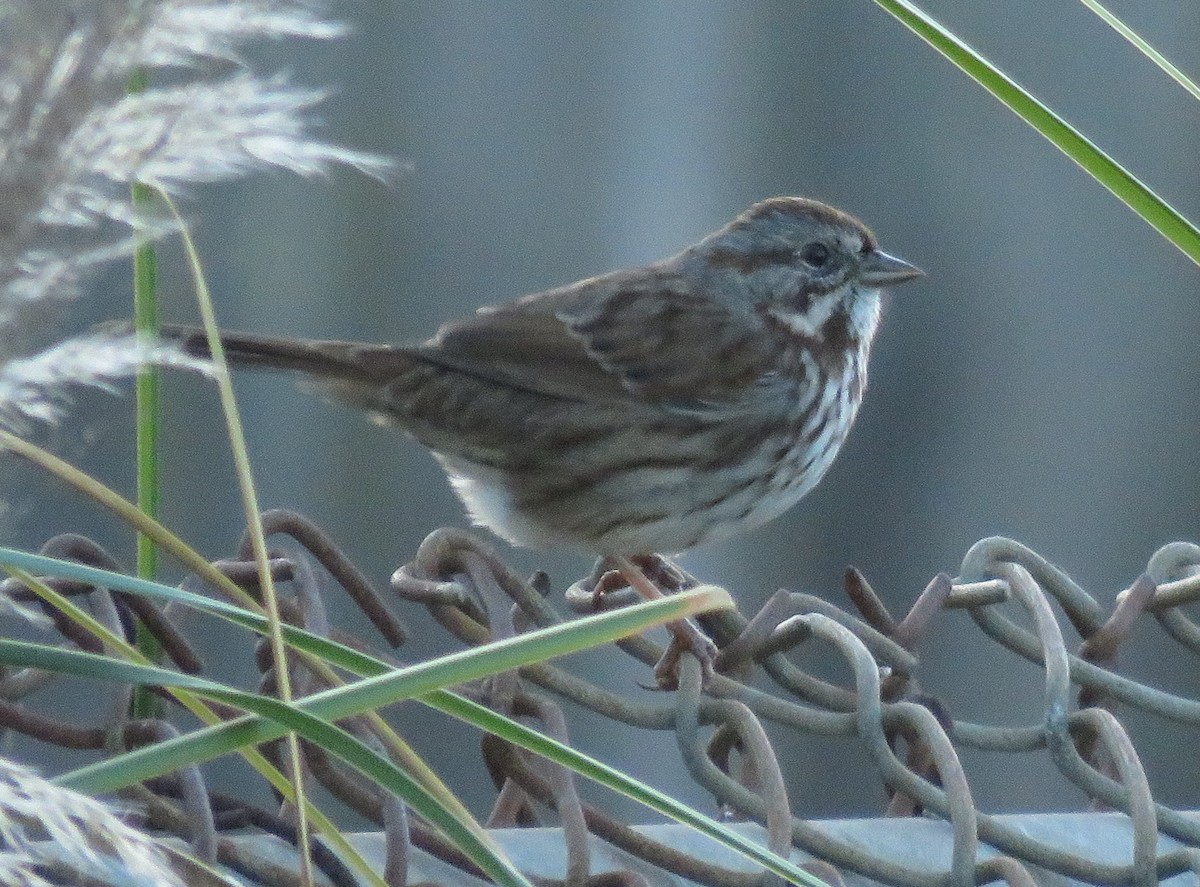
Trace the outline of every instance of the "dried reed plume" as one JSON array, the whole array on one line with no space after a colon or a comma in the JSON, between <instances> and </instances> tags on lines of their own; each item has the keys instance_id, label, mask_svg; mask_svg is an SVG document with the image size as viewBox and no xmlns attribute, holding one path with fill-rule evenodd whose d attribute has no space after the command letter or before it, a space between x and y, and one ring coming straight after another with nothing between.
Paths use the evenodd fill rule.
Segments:
<instances>
[{"instance_id":1,"label":"dried reed plume","mask_svg":"<svg viewBox=\"0 0 1200 887\"><path fill-rule=\"evenodd\" d=\"M191 184L233 179L273 165L311 176L342 163L378 176L387 169L384 160L308 138L305 117L324 94L293 85L287 76L256 74L241 61L238 50L250 41L286 37L331 38L342 28L321 18L314 4L291 0L15 0L0 7L0 424L21 429L30 420L53 420L60 415L70 385L106 386L146 361L184 360L161 347L139 348L127 337L115 339L94 333L33 353L53 340L54 321L64 305L80 296L89 274L99 265L131 253L135 215L129 187L138 181L177 195ZM154 71L165 84L131 95L127 88L136 71ZM171 230L161 219L151 224L151 234Z\"/></svg>"},{"instance_id":2,"label":"dried reed plume","mask_svg":"<svg viewBox=\"0 0 1200 887\"><path fill-rule=\"evenodd\" d=\"M109 386L147 361L166 363L190 361L168 345L135 343L131 337L93 332L55 343L57 323L99 266L132 253L137 223L152 237L173 230L164 218L138 221L129 193L140 182L177 196L193 184L229 180L272 166L311 176L341 163L378 176L387 170L385 161L307 137L306 118L323 93L295 86L287 76L256 74L241 61L238 51L250 41L293 37L331 38L342 28L322 19L314 4L288 0L11 0L0 5L0 426L19 431L61 417L71 385ZM116 883L143 886L179 884L148 839L125 825L100 803L54 786L24 768L0 759L0 885L47 887L57 872L78 873L71 883ZM133 76L148 71L159 84L134 95L128 91Z\"/></svg>"},{"instance_id":3,"label":"dried reed plume","mask_svg":"<svg viewBox=\"0 0 1200 887\"><path fill-rule=\"evenodd\" d=\"M143 887L181 887L182 883L167 865L162 854L149 838L122 822L105 805L86 796L55 786L26 767L0 759L0 882L8 887L52 887L53 883L107 883Z\"/></svg>"}]
</instances>

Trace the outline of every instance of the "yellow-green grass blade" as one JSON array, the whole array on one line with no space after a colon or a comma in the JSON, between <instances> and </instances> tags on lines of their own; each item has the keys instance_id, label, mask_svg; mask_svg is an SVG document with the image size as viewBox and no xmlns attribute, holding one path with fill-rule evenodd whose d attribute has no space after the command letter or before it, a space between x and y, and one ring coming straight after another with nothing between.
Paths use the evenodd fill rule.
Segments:
<instances>
[{"instance_id":1,"label":"yellow-green grass blade","mask_svg":"<svg viewBox=\"0 0 1200 887\"><path fill-rule=\"evenodd\" d=\"M733 606L727 591L713 586L704 586L616 611L592 615L400 669L392 669L381 662L335 642L285 624L281 627L288 643L352 671L380 676L381 686L369 689L360 682L352 688L336 688L306 698L306 704L313 700L354 690L350 700L337 703L335 719L445 686L456 685L535 662L587 649L699 613ZM184 604L223 618L260 633L267 631L267 620L262 616L230 604L131 576L6 548L0 548L0 561L34 573L65 576L81 581Z\"/></svg>"},{"instance_id":2,"label":"yellow-green grass blade","mask_svg":"<svg viewBox=\"0 0 1200 887\"><path fill-rule=\"evenodd\" d=\"M358 851L322 812L307 799L296 797L293 783L263 757L255 748L244 748L237 750L255 770L287 799L304 805L310 817L334 850L373 887L387 887L382 878L371 869ZM28 572L10 564L2 564L1 568L30 588L36 594L104 643L113 657L122 656L129 661L146 665L153 664L141 651L110 631L90 615ZM171 688L171 692L179 703L204 723L211 724L220 723L221 719L196 695L179 688ZM148 690L146 686L139 686L138 690Z\"/></svg>"},{"instance_id":3,"label":"yellow-green grass blade","mask_svg":"<svg viewBox=\"0 0 1200 887\"><path fill-rule=\"evenodd\" d=\"M795 883L815 883L804 871L696 811L602 763L552 739L448 691L434 690L419 695L420 701L431 707L506 739L558 763L677 821L692 827ZM223 613L249 628L263 629L263 618L220 601L214 601L172 588L141 582L130 577L76 564L61 564L65 568L80 568L72 577L85 582L106 582L132 592L148 592L154 597L167 598L214 613ZM368 676L395 675L396 671L387 663L284 624L283 629L288 641L345 669ZM43 571L53 571L61 563L45 557L0 549L0 563L16 555L19 561ZM238 739L226 736L231 748ZM178 763L188 761L185 754ZM224 754L223 747L214 754Z\"/></svg>"},{"instance_id":4,"label":"yellow-green grass blade","mask_svg":"<svg viewBox=\"0 0 1200 887\"><path fill-rule=\"evenodd\" d=\"M218 727L201 730L180 738L196 752L192 760L208 760L228 750L217 734L235 735L235 746L255 744L294 732L333 754L400 798L473 859L494 881L507 887L532 887L526 879L488 842L484 841L395 763L328 719L304 709L314 707L303 703L289 704L273 698L236 690L202 678L79 651L52 648L38 644L0 639L0 661L116 682L183 688L197 695L254 713L254 717L242 718ZM147 778L140 768L143 748L108 761L108 771L123 771L120 781L127 784ZM90 767L54 780L60 784L78 791L93 792L107 790L85 776ZM151 751L178 740L145 747Z\"/></svg>"}]
</instances>

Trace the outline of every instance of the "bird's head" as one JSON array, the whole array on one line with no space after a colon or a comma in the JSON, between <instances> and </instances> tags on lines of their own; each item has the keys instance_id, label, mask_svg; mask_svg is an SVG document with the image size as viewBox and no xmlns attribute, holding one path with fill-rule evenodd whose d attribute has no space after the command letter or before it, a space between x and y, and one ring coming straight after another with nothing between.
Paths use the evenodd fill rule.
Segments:
<instances>
[{"instance_id":1,"label":"bird's head","mask_svg":"<svg viewBox=\"0 0 1200 887\"><path fill-rule=\"evenodd\" d=\"M685 259L693 268L702 267L706 275L722 278L721 291L736 293L773 326L810 343L844 343L847 338L870 341L878 320L880 288L922 276L922 270L879 249L874 234L855 217L815 200L793 197L779 197L760 202L691 249Z\"/></svg>"}]
</instances>

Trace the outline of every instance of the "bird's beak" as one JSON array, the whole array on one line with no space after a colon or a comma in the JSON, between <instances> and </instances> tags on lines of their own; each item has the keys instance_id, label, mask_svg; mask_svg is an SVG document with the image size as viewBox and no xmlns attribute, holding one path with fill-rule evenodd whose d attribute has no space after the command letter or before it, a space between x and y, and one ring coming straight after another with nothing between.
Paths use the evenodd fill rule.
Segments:
<instances>
[{"instance_id":1,"label":"bird's beak","mask_svg":"<svg viewBox=\"0 0 1200 887\"><path fill-rule=\"evenodd\" d=\"M922 270L911 264L875 248L866 258L860 267L859 279L866 284L874 286L884 286L903 282L925 275Z\"/></svg>"}]
</instances>

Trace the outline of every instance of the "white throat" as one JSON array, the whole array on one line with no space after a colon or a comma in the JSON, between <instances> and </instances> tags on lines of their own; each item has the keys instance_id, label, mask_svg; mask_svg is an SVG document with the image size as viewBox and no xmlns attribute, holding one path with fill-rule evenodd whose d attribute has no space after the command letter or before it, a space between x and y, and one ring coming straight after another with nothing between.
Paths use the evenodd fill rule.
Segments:
<instances>
[{"instance_id":1,"label":"white throat","mask_svg":"<svg viewBox=\"0 0 1200 887\"><path fill-rule=\"evenodd\" d=\"M875 334L881 315L881 294L878 289L862 290L856 288L848 301L840 293L833 292L822 295L812 302L804 312L789 310L785 306L774 305L767 309L769 314L790 332L802 338L821 339L823 326L844 302L848 302L850 333L861 345L868 347Z\"/></svg>"}]
</instances>

